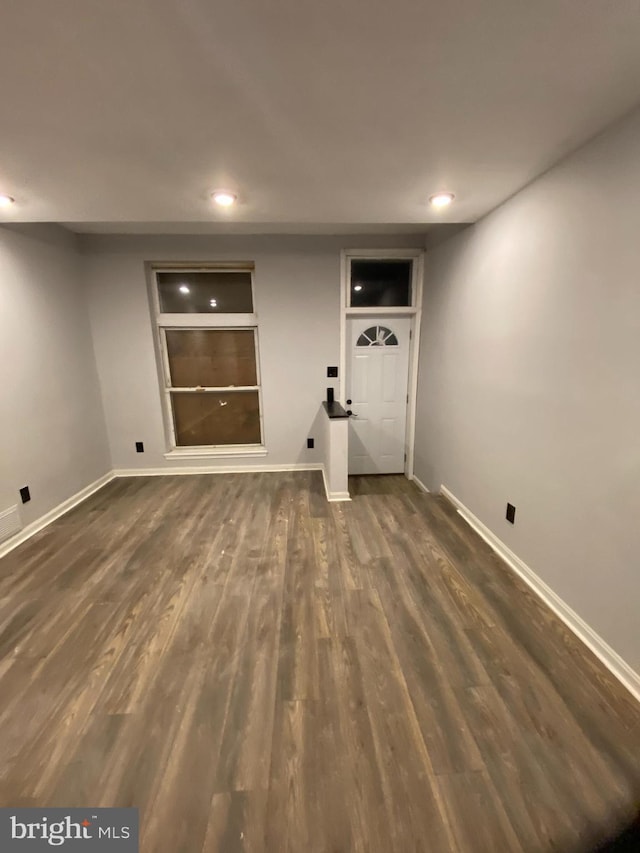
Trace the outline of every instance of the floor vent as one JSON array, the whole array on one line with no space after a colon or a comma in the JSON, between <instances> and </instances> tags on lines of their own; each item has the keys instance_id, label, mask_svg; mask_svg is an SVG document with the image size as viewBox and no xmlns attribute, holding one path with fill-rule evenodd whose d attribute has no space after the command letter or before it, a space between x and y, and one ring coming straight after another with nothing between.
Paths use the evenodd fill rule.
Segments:
<instances>
[{"instance_id":1,"label":"floor vent","mask_svg":"<svg viewBox=\"0 0 640 853\"><path fill-rule=\"evenodd\" d=\"M4 540L16 533L21 529L21 524L17 506L14 506L0 512L0 541Z\"/></svg>"}]
</instances>

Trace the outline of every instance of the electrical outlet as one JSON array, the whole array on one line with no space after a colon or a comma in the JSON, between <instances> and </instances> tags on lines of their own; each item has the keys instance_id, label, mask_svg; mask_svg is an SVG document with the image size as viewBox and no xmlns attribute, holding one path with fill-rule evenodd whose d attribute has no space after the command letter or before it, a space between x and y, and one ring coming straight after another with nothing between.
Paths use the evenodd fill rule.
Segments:
<instances>
[{"instance_id":1,"label":"electrical outlet","mask_svg":"<svg viewBox=\"0 0 640 853\"><path fill-rule=\"evenodd\" d=\"M314 447L314 439L312 438L308 438L307 441L307 448L309 449L313 449Z\"/></svg>"},{"instance_id":2,"label":"electrical outlet","mask_svg":"<svg viewBox=\"0 0 640 853\"><path fill-rule=\"evenodd\" d=\"M515 524L515 514L516 510L515 506L510 503L507 503L506 514L506 518L511 524Z\"/></svg>"},{"instance_id":3,"label":"electrical outlet","mask_svg":"<svg viewBox=\"0 0 640 853\"><path fill-rule=\"evenodd\" d=\"M327 377L329 377L333 378L338 377L338 367L336 366L331 366L327 367Z\"/></svg>"},{"instance_id":4,"label":"electrical outlet","mask_svg":"<svg viewBox=\"0 0 640 853\"><path fill-rule=\"evenodd\" d=\"M137 441L135 444L136 448L136 452L141 453L145 452L144 451L144 443L141 441Z\"/></svg>"},{"instance_id":5,"label":"electrical outlet","mask_svg":"<svg viewBox=\"0 0 640 853\"><path fill-rule=\"evenodd\" d=\"M30 491L28 485L19 489L22 502L24 504L31 500Z\"/></svg>"}]
</instances>

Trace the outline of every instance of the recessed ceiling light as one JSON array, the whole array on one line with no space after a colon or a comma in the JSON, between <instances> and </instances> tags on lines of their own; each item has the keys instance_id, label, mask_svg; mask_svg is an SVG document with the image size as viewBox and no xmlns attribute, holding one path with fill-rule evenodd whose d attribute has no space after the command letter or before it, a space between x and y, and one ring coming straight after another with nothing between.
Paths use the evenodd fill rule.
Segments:
<instances>
[{"instance_id":1,"label":"recessed ceiling light","mask_svg":"<svg viewBox=\"0 0 640 853\"><path fill-rule=\"evenodd\" d=\"M214 191L212 195L213 201L218 205L224 207L230 207L237 201L237 197L235 194L225 190Z\"/></svg>"},{"instance_id":2,"label":"recessed ceiling light","mask_svg":"<svg viewBox=\"0 0 640 853\"><path fill-rule=\"evenodd\" d=\"M451 204L455 197L453 193L447 192L440 192L429 197L429 201L432 206L436 208L440 208L445 207Z\"/></svg>"},{"instance_id":3,"label":"recessed ceiling light","mask_svg":"<svg viewBox=\"0 0 640 853\"><path fill-rule=\"evenodd\" d=\"M9 207L15 203L15 199L8 195L0 194L0 207Z\"/></svg>"},{"instance_id":4,"label":"recessed ceiling light","mask_svg":"<svg viewBox=\"0 0 640 853\"><path fill-rule=\"evenodd\" d=\"M363 288L363 286L359 284L356 284L354 287L354 291L358 292L362 290Z\"/></svg>"},{"instance_id":5,"label":"recessed ceiling light","mask_svg":"<svg viewBox=\"0 0 640 853\"><path fill-rule=\"evenodd\" d=\"M182 293L187 294L191 291L190 290L188 286L184 284L183 284L179 286L179 291Z\"/></svg>"}]
</instances>

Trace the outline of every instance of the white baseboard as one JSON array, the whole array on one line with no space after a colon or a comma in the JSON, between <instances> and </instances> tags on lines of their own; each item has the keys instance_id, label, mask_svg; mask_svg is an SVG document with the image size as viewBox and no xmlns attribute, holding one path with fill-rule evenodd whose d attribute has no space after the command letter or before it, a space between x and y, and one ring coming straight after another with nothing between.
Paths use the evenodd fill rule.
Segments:
<instances>
[{"instance_id":1,"label":"white baseboard","mask_svg":"<svg viewBox=\"0 0 640 853\"><path fill-rule=\"evenodd\" d=\"M239 466L206 466L169 468L114 469L75 494L35 521L25 527L16 534L0 544L0 557L5 555L87 498L115 478L124 477L134 477L229 473L281 472L292 471L303 471L320 470L322 474L328 502L352 500L347 492L329 492L323 463L294 463L282 465L275 464Z\"/></svg>"},{"instance_id":2,"label":"white baseboard","mask_svg":"<svg viewBox=\"0 0 640 853\"><path fill-rule=\"evenodd\" d=\"M273 472L323 470L322 463L295 463L293 464L261 464L237 465L204 465L185 467L177 467L116 469L112 472L114 477L135 477L207 474Z\"/></svg>"},{"instance_id":3,"label":"white baseboard","mask_svg":"<svg viewBox=\"0 0 640 853\"><path fill-rule=\"evenodd\" d=\"M306 471L317 470L321 471L325 489L326 497L329 502L351 501L348 491L331 492L328 486L325 470L323 463L269 464L253 464L240 466L236 465L216 466L209 465L205 466L157 468L123 469L114 469L114 477L159 476L204 474L229 473L283 472L290 471Z\"/></svg>"},{"instance_id":4,"label":"white baseboard","mask_svg":"<svg viewBox=\"0 0 640 853\"><path fill-rule=\"evenodd\" d=\"M341 491L337 492L328 492L326 496L328 502L348 502L352 500L349 492L345 491Z\"/></svg>"},{"instance_id":5,"label":"white baseboard","mask_svg":"<svg viewBox=\"0 0 640 853\"><path fill-rule=\"evenodd\" d=\"M324 464L321 468L323 480L327 501L334 502L351 501L351 497L348 491L331 492L328 484Z\"/></svg>"},{"instance_id":6,"label":"white baseboard","mask_svg":"<svg viewBox=\"0 0 640 853\"><path fill-rule=\"evenodd\" d=\"M269 471L290 471L323 470L322 463L299 463L287 465L261 465L239 466L200 466L196 467L170 468L114 469L58 505L40 518L23 528L17 533L0 544L0 558L14 549L65 513L83 501L99 489L115 478L121 477L182 475L208 473L235 473Z\"/></svg>"},{"instance_id":7,"label":"white baseboard","mask_svg":"<svg viewBox=\"0 0 640 853\"><path fill-rule=\"evenodd\" d=\"M528 585L567 626L599 659L639 702L640 700L640 675L613 649L562 599L527 565L513 552L448 489L442 484L440 491L456 508L461 516L489 545Z\"/></svg>"},{"instance_id":8,"label":"white baseboard","mask_svg":"<svg viewBox=\"0 0 640 853\"><path fill-rule=\"evenodd\" d=\"M0 557L4 556L38 532L87 498L114 478L114 472L109 472L55 507L47 513L25 527L17 534L0 544Z\"/></svg>"},{"instance_id":9,"label":"white baseboard","mask_svg":"<svg viewBox=\"0 0 640 853\"><path fill-rule=\"evenodd\" d=\"M414 473L410 479L425 493L429 495L430 491L426 486Z\"/></svg>"}]
</instances>

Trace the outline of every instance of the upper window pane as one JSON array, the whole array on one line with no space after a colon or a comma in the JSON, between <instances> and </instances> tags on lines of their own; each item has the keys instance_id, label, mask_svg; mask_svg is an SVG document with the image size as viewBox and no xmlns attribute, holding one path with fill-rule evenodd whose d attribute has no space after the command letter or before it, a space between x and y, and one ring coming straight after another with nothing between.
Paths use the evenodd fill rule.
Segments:
<instances>
[{"instance_id":1,"label":"upper window pane","mask_svg":"<svg viewBox=\"0 0 640 853\"><path fill-rule=\"evenodd\" d=\"M350 305L354 307L411 306L411 290L412 268L413 261L405 259L397 260L393 259L387 260L351 260L351 275L350 284L351 298Z\"/></svg>"},{"instance_id":2,"label":"upper window pane","mask_svg":"<svg viewBox=\"0 0 640 853\"><path fill-rule=\"evenodd\" d=\"M257 377L254 334L252 330L211 330L207 329L187 330L166 330L167 350L172 387L208 387L253 386L257 384Z\"/></svg>"},{"instance_id":3,"label":"upper window pane","mask_svg":"<svg viewBox=\"0 0 640 853\"><path fill-rule=\"evenodd\" d=\"M207 314L226 313L253 313L253 306L251 280L251 271L212 271L204 272L160 272L156 273L161 313L203 313Z\"/></svg>"}]
</instances>

